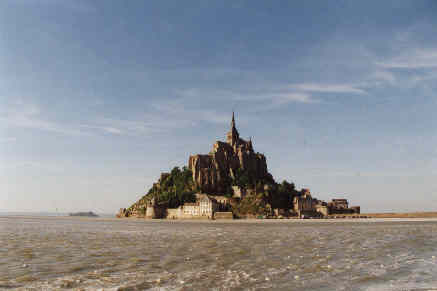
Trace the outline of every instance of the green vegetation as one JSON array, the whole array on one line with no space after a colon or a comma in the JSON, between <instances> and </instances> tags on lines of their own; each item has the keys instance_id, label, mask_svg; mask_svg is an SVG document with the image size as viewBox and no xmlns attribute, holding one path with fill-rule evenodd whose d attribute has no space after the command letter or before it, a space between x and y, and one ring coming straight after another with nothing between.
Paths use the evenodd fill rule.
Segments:
<instances>
[{"instance_id":1,"label":"green vegetation","mask_svg":"<svg viewBox=\"0 0 437 291\"><path fill-rule=\"evenodd\" d=\"M265 215L267 216L271 214L271 207L266 201L264 192L259 194L248 195L237 204L233 206L233 212L237 217L241 217L247 215Z\"/></svg>"},{"instance_id":2,"label":"green vegetation","mask_svg":"<svg viewBox=\"0 0 437 291\"><path fill-rule=\"evenodd\" d=\"M238 186L247 190L250 189L250 194L241 200L237 199L233 200L232 206L232 210L237 216L252 215L259 215L268 216L272 215L272 209L288 209L292 208L294 197L298 194L293 183L288 182L284 180L281 184L277 183L272 178L268 178L261 180L257 180L250 176L248 172L244 170L238 169L235 174L235 178L224 181L224 185L228 185L224 195L230 198L233 196L232 186ZM200 191L193 180L191 170L184 166L182 169L178 167L174 167L171 172L162 174L159 183L155 183L143 197L136 203L139 214L145 215L146 209L146 205L153 197L157 204L171 208L176 208L182 205L186 202L195 202L195 193Z\"/></svg>"},{"instance_id":3,"label":"green vegetation","mask_svg":"<svg viewBox=\"0 0 437 291\"><path fill-rule=\"evenodd\" d=\"M290 183L285 180L280 184L275 182L266 184L258 180L256 187L252 188L255 192L244 197L245 198L233 205L233 210L236 216L254 215L269 216L273 214L271 209L291 209L293 204L293 200L296 195L298 195L298 191L296 191L294 183ZM267 184L267 188L263 187Z\"/></svg>"},{"instance_id":4,"label":"green vegetation","mask_svg":"<svg viewBox=\"0 0 437 291\"><path fill-rule=\"evenodd\" d=\"M238 168L235 174L235 178L232 184L243 188L247 188L254 185L252 180L247 170L243 170L240 168Z\"/></svg>"},{"instance_id":5,"label":"green vegetation","mask_svg":"<svg viewBox=\"0 0 437 291\"><path fill-rule=\"evenodd\" d=\"M143 207L140 207L138 211L140 215L145 216L146 214L146 206L141 206Z\"/></svg>"},{"instance_id":6,"label":"green vegetation","mask_svg":"<svg viewBox=\"0 0 437 291\"><path fill-rule=\"evenodd\" d=\"M173 168L169 175L164 175L161 177L165 178L158 184L154 184L152 188L148 192L148 197L154 198L158 204L165 204L171 208L175 208L181 205L185 202L195 202L195 191L194 183L192 179L192 172L188 168L184 166L182 170L178 167Z\"/></svg>"},{"instance_id":7,"label":"green vegetation","mask_svg":"<svg viewBox=\"0 0 437 291\"><path fill-rule=\"evenodd\" d=\"M285 180L280 184L276 183L275 183L272 188L269 192L268 199L269 203L271 204L273 208L279 208L288 209L293 205L293 201L294 197L298 195L298 192L296 191L294 183L291 183Z\"/></svg>"}]
</instances>

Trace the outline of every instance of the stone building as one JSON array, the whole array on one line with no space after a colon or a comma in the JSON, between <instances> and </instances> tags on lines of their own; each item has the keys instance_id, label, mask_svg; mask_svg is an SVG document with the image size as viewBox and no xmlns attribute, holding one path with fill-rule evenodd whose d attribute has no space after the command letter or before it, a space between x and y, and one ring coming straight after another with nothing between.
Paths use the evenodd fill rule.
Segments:
<instances>
[{"instance_id":1,"label":"stone building","mask_svg":"<svg viewBox=\"0 0 437 291\"><path fill-rule=\"evenodd\" d=\"M184 203L184 205L180 207L182 210L183 217L184 216L191 216L195 217L200 216L200 207L198 202L193 202L195 203Z\"/></svg>"},{"instance_id":2,"label":"stone building","mask_svg":"<svg viewBox=\"0 0 437 291\"><path fill-rule=\"evenodd\" d=\"M155 212L155 208L156 204L155 202L155 198L152 198L147 204L146 209L145 218L154 218L156 217Z\"/></svg>"},{"instance_id":3,"label":"stone building","mask_svg":"<svg viewBox=\"0 0 437 291\"><path fill-rule=\"evenodd\" d=\"M302 189L302 194L299 196L294 197L293 203L294 211L299 217L306 216L313 216L316 212L316 200L312 198L312 197L309 190L307 189Z\"/></svg>"},{"instance_id":4,"label":"stone building","mask_svg":"<svg viewBox=\"0 0 437 291\"><path fill-rule=\"evenodd\" d=\"M201 193L196 193L196 202L190 203L184 203L181 207L170 209L172 208L167 209L167 218L171 219L190 218L202 218L213 219L216 213L220 212L229 211L230 200L228 197L220 196L212 196L207 194Z\"/></svg>"},{"instance_id":5,"label":"stone building","mask_svg":"<svg viewBox=\"0 0 437 291\"><path fill-rule=\"evenodd\" d=\"M347 200L348 199L332 199L332 201L330 203L332 206L338 209L347 209L349 208L349 204Z\"/></svg>"},{"instance_id":6,"label":"stone building","mask_svg":"<svg viewBox=\"0 0 437 291\"><path fill-rule=\"evenodd\" d=\"M121 218L128 217L129 215L129 213L127 213L127 209L125 208L120 208L118 213L116 215L117 218Z\"/></svg>"},{"instance_id":7,"label":"stone building","mask_svg":"<svg viewBox=\"0 0 437 291\"><path fill-rule=\"evenodd\" d=\"M233 213L231 211L228 211L224 212L216 212L214 215L214 219L233 219L234 217Z\"/></svg>"},{"instance_id":8,"label":"stone building","mask_svg":"<svg viewBox=\"0 0 437 291\"><path fill-rule=\"evenodd\" d=\"M174 219L178 219L182 217L183 215L182 211L182 207L177 207L179 208L167 208L163 217L161 218Z\"/></svg>"},{"instance_id":9,"label":"stone building","mask_svg":"<svg viewBox=\"0 0 437 291\"><path fill-rule=\"evenodd\" d=\"M320 214L323 217L325 217L329 215L329 210L327 206L327 203L325 202L321 202L317 204L316 205L316 212Z\"/></svg>"},{"instance_id":10,"label":"stone building","mask_svg":"<svg viewBox=\"0 0 437 291\"><path fill-rule=\"evenodd\" d=\"M205 194L198 193L196 196L196 203L186 203L182 206L182 210L183 216L187 218L192 217L198 217L213 218L214 212L218 209L218 205L216 200L212 198Z\"/></svg>"},{"instance_id":11,"label":"stone building","mask_svg":"<svg viewBox=\"0 0 437 291\"><path fill-rule=\"evenodd\" d=\"M329 215L329 211L327 203L323 201L313 198L311 194L309 189L301 189L301 195L294 197L293 204L293 209L295 214L299 217L324 217Z\"/></svg>"},{"instance_id":12,"label":"stone building","mask_svg":"<svg viewBox=\"0 0 437 291\"><path fill-rule=\"evenodd\" d=\"M332 201L328 203L329 214L360 214L360 207L358 206L349 207L349 203L348 203L347 199L332 199Z\"/></svg>"},{"instance_id":13,"label":"stone building","mask_svg":"<svg viewBox=\"0 0 437 291\"><path fill-rule=\"evenodd\" d=\"M210 153L206 155L199 154L190 156L188 166L192 172L195 183L203 193L214 194L231 194L231 181L236 177L237 173L242 172L246 173L248 177L255 181L273 182L273 178L267 169L267 165L265 156L259 153L254 152L251 140L247 141L240 138L239 134L236 127L234 114L232 114L231 129L226 135L226 142L217 141L214 145Z\"/></svg>"},{"instance_id":14,"label":"stone building","mask_svg":"<svg viewBox=\"0 0 437 291\"><path fill-rule=\"evenodd\" d=\"M355 214L360 214L360 206L351 206L350 208L353 212Z\"/></svg>"},{"instance_id":15,"label":"stone building","mask_svg":"<svg viewBox=\"0 0 437 291\"><path fill-rule=\"evenodd\" d=\"M214 196L202 193L196 193L196 201L192 203L185 203L177 208L168 208L163 205L158 205L153 197L144 204L135 204L128 210L122 207L116 217L134 217L150 219L163 218L173 219L190 218L202 218L213 219L215 214L219 212L225 212L230 210L230 198L223 196Z\"/></svg>"},{"instance_id":16,"label":"stone building","mask_svg":"<svg viewBox=\"0 0 437 291\"><path fill-rule=\"evenodd\" d=\"M225 196L211 196L211 198L215 200L217 203L217 211L229 211L231 207L231 199Z\"/></svg>"}]
</instances>

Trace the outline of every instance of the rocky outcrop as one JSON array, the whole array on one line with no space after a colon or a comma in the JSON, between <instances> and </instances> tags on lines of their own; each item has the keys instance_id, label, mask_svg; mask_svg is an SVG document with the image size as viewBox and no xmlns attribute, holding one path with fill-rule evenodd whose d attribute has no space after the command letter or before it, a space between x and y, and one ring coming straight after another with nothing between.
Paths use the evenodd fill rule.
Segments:
<instances>
[{"instance_id":1,"label":"rocky outcrop","mask_svg":"<svg viewBox=\"0 0 437 291\"><path fill-rule=\"evenodd\" d=\"M217 141L209 154L200 154L189 156L188 167L174 167L170 173L162 173L158 180L149 191L130 207L121 209L116 217L176 218L186 216L198 216L200 212L206 209L198 204L198 195L204 193L214 201L220 206L210 212L233 211L217 215L224 217L275 217L297 215L320 217L335 213L360 213L359 206L349 208L346 199L336 199L329 203L312 198L308 190L297 191L294 184L284 180L281 184L276 183L268 170L265 156L254 151L251 138L247 141L240 137L235 125L235 119L233 113L230 131L226 134L226 142Z\"/></svg>"},{"instance_id":2,"label":"rocky outcrop","mask_svg":"<svg viewBox=\"0 0 437 291\"><path fill-rule=\"evenodd\" d=\"M251 140L247 141L241 139L235 125L235 119L233 114L231 125L231 129L227 134L227 142L216 141L211 152L207 155L196 155L190 156L188 164L189 168L192 172L194 181L199 189L203 192L217 194L227 194L230 190L231 185L238 175L245 174L250 181L261 181L265 183L274 182L272 176L268 172L265 155L254 152Z\"/></svg>"}]
</instances>

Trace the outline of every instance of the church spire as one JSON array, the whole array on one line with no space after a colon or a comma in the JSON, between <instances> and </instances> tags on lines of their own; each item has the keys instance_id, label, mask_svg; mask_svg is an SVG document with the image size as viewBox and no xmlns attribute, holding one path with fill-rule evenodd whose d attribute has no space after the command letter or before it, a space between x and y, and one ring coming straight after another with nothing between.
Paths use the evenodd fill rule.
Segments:
<instances>
[{"instance_id":1,"label":"church spire","mask_svg":"<svg viewBox=\"0 0 437 291\"><path fill-rule=\"evenodd\" d=\"M236 128L235 121L235 115L233 111L232 115L231 128L229 132L227 134L227 141L229 144L234 145L238 142L239 138L239 134Z\"/></svg>"}]
</instances>

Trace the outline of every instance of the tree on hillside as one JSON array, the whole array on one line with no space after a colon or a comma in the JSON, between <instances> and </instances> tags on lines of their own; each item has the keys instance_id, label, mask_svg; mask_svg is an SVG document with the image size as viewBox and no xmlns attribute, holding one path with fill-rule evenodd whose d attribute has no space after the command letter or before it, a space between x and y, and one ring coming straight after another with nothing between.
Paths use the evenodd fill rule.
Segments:
<instances>
[{"instance_id":1,"label":"tree on hillside","mask_svg":"<svg viewBox=\"0 0 437 291\"><path fill-rule=\"evenodd\" d=\"M194 188L194 184L192 178L192 173L187 167L183 167L182 170L178 167L174 167L171 171L169 175L162 181L160 181L160 185L154 185L149 191L159 204L165 204L171 208L175 208L181 205L186 202L195 202Z\"/></svg>"}]
</instances>

